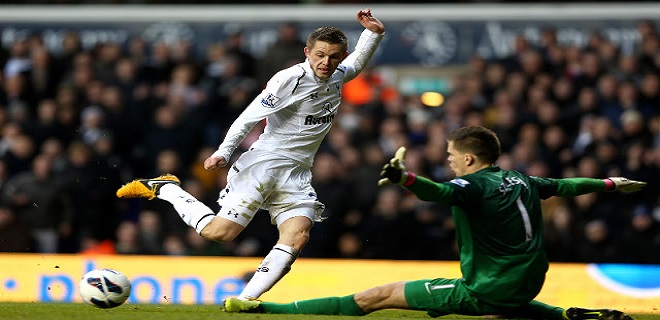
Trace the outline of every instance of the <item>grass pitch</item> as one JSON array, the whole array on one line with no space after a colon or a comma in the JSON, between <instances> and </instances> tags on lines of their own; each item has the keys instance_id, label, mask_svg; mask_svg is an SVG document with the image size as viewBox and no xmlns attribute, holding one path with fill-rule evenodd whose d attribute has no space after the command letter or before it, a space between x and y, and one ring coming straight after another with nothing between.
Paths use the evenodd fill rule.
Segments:
<instances>
[{"instance_id":1,"label":"grass pitch","mask_svg":"<svg viewBox=\"0 0 660 320\"><path fill-rule=\"evenodd\" d=\"M346 319L359 317L336 316L290 315L252 314L242 314L226 313L221 310L219 306L211 305L165 305L127 304L111 309L100 309L84 304L46 303L0 303L0 319L5 320L67 320L71 319L92 320L123 320L128 319L151 320L168 320L172 319L183 320L213 320L224 319L247 320L257 319L262 320L299 319L323 320ZM382 310L360 318L385 320L396 319L432 319L425 312L417 311L391 310ZM636 320L660 320L660 314L630 314ZM483 319L482 317L452 316L441 317L440 319Z\"/></svg>"}]
</instances>

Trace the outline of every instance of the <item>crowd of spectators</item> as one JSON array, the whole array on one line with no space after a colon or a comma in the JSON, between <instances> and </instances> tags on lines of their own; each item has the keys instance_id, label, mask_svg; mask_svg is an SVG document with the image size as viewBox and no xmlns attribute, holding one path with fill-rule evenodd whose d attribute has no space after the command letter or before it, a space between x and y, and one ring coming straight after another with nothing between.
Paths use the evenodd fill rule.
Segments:
<instances>
[{"instance_id":1,"label":"crowd of spectators","mask_svg":"<svg viewBox=\"0 0 660 320\"><path fill-rule=\"evenodd\" d=\"M515 53L505 59L487 60L475 55L455 79L442 107L425 106L419 95L404 95L373 67L344 87L344 100L330 133L319 151L313 169L313 185L331 218L315 225L303 257L393 259L457 259L450 208L420 201L400 187L377 188L380 169L399 146L408 146L407 168L441 182L453 178L446 166L446 133L468 124L484 125L496 131L502 140L501 167L552 178L621 176L650 182L645 190L637 194L599 193L568 199L554 197L543 203L549 256L552 261L660 263L660 205L659 201L660 131L660 41L654 24L645 20L637 25L641 41L634 52L623 52L604 36L594 32L586 46L558 43L555 30L545 29L540 44L532 44L521 36L514 42ZM0 54L0 251L11 252L264 256L277 238L266 214L260 214L237 240L222 244L208 242L184 224L167 202L115 198L116 188L133 179L171 173L181 177L183 188L214 209L218 192L224 187L226 171L206 172L201 163L219 145L227 128L263 86L268 73L304 59L300 36L283 24L281 34L289 36L277 44L268 60L255 58L242 49L240 33L206 48L203 60L192 55L191 43L148 43L136 36L128 44L102 43L87 51L81 47L80 35L71 31L63 40L61 52L50 52L38 34L16 40ZM261 124L247 137L233 158L248 148L261 128Z\"/></svg>"}]
</instances>

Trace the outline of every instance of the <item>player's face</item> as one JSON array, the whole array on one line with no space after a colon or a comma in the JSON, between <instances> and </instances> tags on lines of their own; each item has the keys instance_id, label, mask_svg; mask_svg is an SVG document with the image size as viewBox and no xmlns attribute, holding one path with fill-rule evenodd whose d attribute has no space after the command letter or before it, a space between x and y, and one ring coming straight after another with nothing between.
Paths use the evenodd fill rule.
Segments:
<instances>
[{"instance_id":1,"label":"player's face","mask_svg":"<svg viewBox=\"0 0 660 320\"><path fill-rule=\"evenodd\" d=\"M345 52L340 44L332 44L321 41L316 41L314 45L311 48L305 47L304 52L310 63L312 69L317 77L324 80L329 78L334 72L345 56Z\"/></svg>"},{"instance_id":2,"label":"player's face","mask_svg":"<svg viewBox=\"0 0 660 320\"><path fill-rule=\"evenodd\" d=\"M468 166L465 160L465 154L455 149L453 141L449 141L447 147L448 158L447 160L451 171L457 176L461 176L466 174Z\"/></svg>"}]
</instances>

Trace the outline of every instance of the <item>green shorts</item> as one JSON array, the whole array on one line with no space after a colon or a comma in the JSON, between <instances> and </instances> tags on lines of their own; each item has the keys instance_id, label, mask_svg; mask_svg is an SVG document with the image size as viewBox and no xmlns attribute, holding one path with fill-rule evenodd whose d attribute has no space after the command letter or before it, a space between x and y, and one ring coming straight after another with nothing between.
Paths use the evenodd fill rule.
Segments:
<instances>
[{"instance_id":1,"label":"green shorts","mask_svg":"<svg viewBox=\"0 0 660 320\"><path fill-rule=\"evenodd\" d=\"M430 280L419 280L407 282L405 285L404 295L408 304L411 309L422 310L426 310L431 317L436 317L450 314L473 315L473 316L498 314L498 309L488 304L481 302L470 294L460 279L447 279L439 278Z\"/></svg>"}]
</instances>

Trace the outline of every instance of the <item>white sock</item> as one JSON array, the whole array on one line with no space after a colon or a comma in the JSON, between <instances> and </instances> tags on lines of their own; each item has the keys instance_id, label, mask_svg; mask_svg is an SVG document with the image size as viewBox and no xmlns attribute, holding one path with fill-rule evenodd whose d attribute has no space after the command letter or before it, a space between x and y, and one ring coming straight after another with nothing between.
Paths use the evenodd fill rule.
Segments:
<instances>
[{"instance_id":1,"label":"white sock","mask_svg":"<svg viewBox=\"0 0 660 320\"><path fill-rule=\"evenodd\" d=\"M210 208L195 198L176 184L169 183L162 186L157 197L160 199L170 202L181 218L185 223L195 229L199 233L216 215Z\"/></svg>"},{"instance_id":2,"label":"white sock","mask_svg":"<svg viewBox=\"0 0 660 320\"><path fill-rule=\"evenodd\" d=\"M269 290L283 277L289 272L299 253L297 249L281 244L276 244L273 248L260 264L255 273L238 297L238 299L247 300L251 300L258 299L264 293Z\"/></svg>"}]
</instances>

